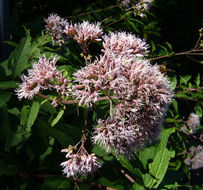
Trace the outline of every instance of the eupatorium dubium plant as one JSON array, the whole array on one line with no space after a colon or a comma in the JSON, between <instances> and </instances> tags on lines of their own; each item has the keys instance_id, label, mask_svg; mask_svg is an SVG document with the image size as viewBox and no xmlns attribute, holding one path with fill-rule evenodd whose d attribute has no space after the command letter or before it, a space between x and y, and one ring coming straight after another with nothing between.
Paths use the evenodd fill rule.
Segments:
<instances>
[{"instance_id":1,"label":"eupatorium dubium plant","mask_svg":"<svg viewBox=\"0 0 203 190\"><path fill-rule=\"evenodd\" d=\"M85 66L75 72L72 78L68 78L62 71L58 71L57 66L57 57L47 58L43 56L39 59L38 63L34 63L32 69L28 69L28 76L22 75L22 83L16 91L19 99L25 98L30 99L35 95L47 98L40 93L45 90L55 90L56 98L48 98L52 102L53 106L69 103L75 98L79 105L86 105L89 109L96 101L109 100L110 114L107 118L97 118L98 123L92 127L93 131L91 139L93 143L98 145L108 152L112 152L119 158L120 155L124 155L129 158L133 156L133 154L138 148L155 139L159 136L160 130L160 126L162 122L168 106L171 102L173 94L168 80L159 70L158 65L151 65L147 58L148 52L148 46L146 42L133 34L125 32L113 32L103 35L103 31L100 27L100 23L90 23L87 21L80 23L72 24L57 15L52 14L45 20L47 33L52 36L53 44L63 45L67 39L72 39L77 42L81 49L84 60ZM98 158L92 153L88 153L84 146L87 138L86 121L82 130L83 136L75 146L71 146L61 151L67 153L66 158L69 159L61 164L64 168L63 172L68 176L84 175L95 172L101 165ZM94 41L101 41L103 47L100 54L92 62L88 59L90 43Z\"/></svg>"}]
</instances>

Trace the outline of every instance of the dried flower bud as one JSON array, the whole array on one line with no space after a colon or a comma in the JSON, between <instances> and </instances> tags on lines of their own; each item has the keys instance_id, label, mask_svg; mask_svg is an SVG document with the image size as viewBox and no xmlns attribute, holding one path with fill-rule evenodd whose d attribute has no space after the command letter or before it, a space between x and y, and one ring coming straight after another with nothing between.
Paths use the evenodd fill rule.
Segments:
<instances>
[{"instance_id":1,"label":"dried flower bud","mask_svg":"<svg viewBox=\"0 0 203 190\"><path fill-rule=\"evenodd\" d=\"M185 162L190 168L191 169L193 170L198 169L203 167L203 147L200 145L196 147L191 147L190 149L189 156L185 161Z\"/></svg>"},{"instance_id":2,"label":"dried flower bud","mask_svg":"<svg viewBox=\"0 0 203 190\"><path fill-rule=\"evenodd\" d=\"M189 128L189 132L190 134L194 134L198 127L199 127L200 123L200 121L199 116L194 113L191 113L189 116L187 121L186 122L187 127Z\"/></svg>"}]
</instances>

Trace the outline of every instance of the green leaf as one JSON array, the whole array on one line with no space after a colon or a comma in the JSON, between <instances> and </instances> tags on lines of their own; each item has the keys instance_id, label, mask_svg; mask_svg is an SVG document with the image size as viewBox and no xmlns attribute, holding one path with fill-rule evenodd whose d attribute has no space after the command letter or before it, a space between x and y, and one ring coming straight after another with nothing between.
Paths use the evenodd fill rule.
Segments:
<instances>
[{"instance_id":1,"label":"green leaf","mask_svg":"<svg viewBox=\"0 0 203 190\"><path fill-rule=\"evenodd\" d=\"M21 73L22 73L24 69L28 68L30 65L29 60L30 58L39 57L40 53L40 51L38 47L43 45L49 42L48 37L47 37L43 35L31 42L31 37L28 30L26 30L26 32L27 36L21 39L21 40L18 45L12 53L11 53L9 58L0 65L4 70L7 77L8 76L12 75L12 77L13 79Z\"/></svg>"},{"instance_id":2,"label":"green leaf","mask_svg":"<svg viewBox=\"0 0 203 190\"><path fill-rule=\"evenodd\" d=\"M67 179L66 179L62 176L57 176L55 177L49 177L45 178L45 179L40 189L47 190L61 190L59 189L63 190L67 189L67 190L69 189L74 189L72 188L71 188L71 184L70 182L71 178Z\"/></svg>"},{"instance_id":3,"label":"green leaf","mask_svg":"<svg viewBox=\"0 0 203 190\"><path fill-rule=\"evenodd\" d=\"M178 104L176 100L173 100L172 103L173 107L176 112L177 114L178 112Z\"/></svg>"},{"instance_id":4,"label":"green leaf","mask_svg":"<svg viewBox=\"0 0 203 190\"><path fill-rule=\"evenodd\" d=\"M152 53L155 52L156 48L155 44L151 39L151 48L152 50L151 51Z\"/></svg>"},{"instance_id":5,"label":"green leaf","mask_svg":"<svg viewBox=\"0 0 203 190\"><path fill-rule=\"evenodd\" d=\"M60 110L58 114L51 124L52 127L57 124L59 120L60 120L64 113L64 112L63 108L62 110Z\"/></svg>"},{"instance_id":6,"label":"green leaf","mask_svg":"<svg viewBox=\"0 0 203 190\"><path fill-rule=\"evenodd\" d=\"M0 82L0 88L2 89L15 88L17 87L16 81L2 81L4 82Z\"/></svg>"},{"instance_id":7,"label":"green leaf","mask_svg":"<svg viewBox=\"0 0 203 190\"><path fill-rule=\"evenodd\" d=\"M11 93L6 91L0 90L0 108L4 106L5 104L6 106L6 103L10 100L11 96Z\"/></svg>"},{"instance_id":8,"label":"green leaf","mask_svg":"<svg viewBox=\"0 0 203 190\"><path fill-rule=\"evenodd\" d=\"M24 126L26 126L28 119L30 111L30 106L29 105L25 105L25 107L24 105L21 111L20 124Z\"/></svg>"},{"instance_id":9,"label":"green leaf","mask_svg":"<svg viewBox=\"0 0 203 190\"><path fill-rule=\"evenodd\" d=\"M179 98L186 98L191 99L189 96L183 93L178 94L174 95Z\"/></svg>"},{"instance_id":10,"label":"green leaf","mask_svg":"<svg viewBox=\"0 0 203 190\"><path fill-rule=\"evenodd\" d=\"M7 161L1 160L0 161L0 166L1 170L0 171L0 175L5 174L3 175L9 176L10 175L14 175L19 173L20 169L18 166L14 165L12 165L5 162Z\"/></svg>"},{"instance_id":11,"label":"green leaf","mask_svg":"<svg viewBox=\"0 0 203 190\"><path fill-rule=\"evenodd\" d=\"M24 134L25 134L23 130L22 126L18 126L16 133L12 134L11 147L12 145L12 147L17 145L23 141L24 139L25 141L25 137Z\"/></svg>"},{"instance_id":12,"label":"green leaf","mask_svg":"<svg viewBox=\"0 0 203 190\"><path fill-rule=\"evenodd\" d=\"M16 108L8 109L8 113L18 116L20 113L19 109L15 107Z\"/></svg>"},{"instance_id":13,"label":"green leaf","mask_svg":"<svg viewBox=\"0 0 203 190\"><path fill-rule=\"evenodd\" d=\"M149 161L153 161L158 151L158 147L154 145L154 146L145 147L144 149L139 151L139 159L142 164L142 165L146 171L147 169L148 163Z\"/></svg>"},{"instance_id":14,"label":"green leaf","mask_svg":"<svg viewBox=\"0 0 203 190\"><path fill-rule=\"evenodd\" d=\"M18 46L13 52L9 58L9 61L13 67L13 78L14 78L20 74L24 69L28 67L28 63L29 57L31 54L31 37L29 36L26 37L21 39L21 40Z\"/></svg>"},{"instance_id":15,"label":"green leaf","mask_svg":"<svg viewBox=\"0 0 203 190\"><path fill-rule=\"evenodd\" d=\"M198 73L196 79L195 78L196 87L199 87L200 83L200 73Z\"/></svg>"},{"instance_id":16,"label":"green leaf","mask_svg":"<svg viewBox=\"0 0 203 190\"><path fill-rule=\"evenodd\" d=\"M111 155L109 154L111 153L106 152L104 149L97 145L94 145L93 150L92 148L92 152L93 152L97 155L101 157L104 157L102 158L107 161L111 161L115 158Z\"/></svg>"},{"instance_id":17,"label":"green leaf","mask_svg":"<svg viewBox=\"0 0 203 190\"><path fill-rule=\"evenodd\" d=\"M180 84L184 84L187 85L187 83L191 78L193 76L189 75L184 76L183 77L181 76L180 80Z\"/></svg>"},{"instance_id":18,"label":"green leaf","mask_svg":"<svg viewBox=\"0 0 203 190\"><path fill-rule=\"evenodd\" d=\"M110 153L107 152L99 146L98 145L94 145L93 150L92 148L92 153L93 151L96 155L101 156L108 156Z\"/></svg>"},{"instance_id":19,"label":"green leaf","mask_svg":"<svg viewBox=\"0 0 203 190\"><path fill-rule=\"evenodd\" d=\"M14 47L17 47L18 44L16 42L12 41L4 41L1 43L4 43Z\"/></svg>"},{"instance_id":20,"label":"green leaf","mask_svg":"<svg viewBox=\"0 0 203 190\"><path fill-rule=\"evenodd\" d=\"M194 109L196 114L201 118L203 114L202 108L199 104L195 106Z\"/></svg>"},{"instance_id":21,"label":"green leaf","mask_svg":"<svg viewBox=\"0 0 203 190\"><path fill-rule=\"evenodd\" d=\"M172 46L169 42L165 42L168 47L169 47L170 51L174 50L173 49Z\"/></svg>"},{"instance_id":22,"label":"green leaf","mask_svg":"<svg viewBox=\"0 0 203 190\"><path fill-rule=\"evenodd\" d=\"M3 117L2 116L1 125L0 129L2 130L3 136L5 143L5 149L6 151L10 150L12 138L12 131L10 122L10 118L8 113L7 111L7 107L5 106L3 106L2 111L2 113L1 113Z\"/></svg>"},{"instance_id":23,"label":"green leaf","mask_svg":"<svg viewBox=\"0 0 203 190\"><path fill-rule=\"evenodd\" d=\"M139 32L139 31L135 24L129 20L126 21L131 25L135 32Z\"/></svg>"},{"instance_id":24,"label":"green leaf","mask_svg":"<svg viewBox=\"0 0 203 190\"><path fill-rule=\"evenodd\" d=\"M124 156L120 156L118 161L122 164L121 165L129 171L135 176L136 176L136 179L139 184L143 184L143 180L142 179L140 170L137 170L139 169L133 167L129 160L125 157Z\"/></svg>"},{"instance_id":25,"label":"green leaf","mask_svg":"<svg viewBox=\"0 0 203 190\"><path fill-rule=\"evenodd\" d=\"M16 48L11 54L9 58L0 65L4 68L6 76L11 76L9 75L13 74L13 79L18 75L26 68L27 68L28 64L28 60L31 53L30 44L31 46L31 37L29 36L22 38L20 42Z\"/></svg>"},{"instance_id":26,"label":"green leaf","mask_svg":"<svg viewBox=\"0 0 203 190\"><path fill-rule=\"evenodd\" d=\"M135 183L133 185L133 189L136 190L146 190L145 187L140 185L141 184Z\"/></svg>"},{"instance_id":27,"label":"green leaf","mask_svg":"<svg viewBox=\"0 0 203 190\"><path fill-rule=\"evenodd\" d=\"M165 185L164 187L168 189L175 189L181 186L182 185L180 185L176 182L173 184Z\"/></svg>"},{"instance_id":28,"label":"green leaf","mask_svg":"<svg viewBox=\"0 0 203 190\"><path fill-rule=\"evenodd\" d=\"M42 132L43 132L49 135L50 136L54 137L57 141L65 147L67 147L69 145L74 145L78 140L78 138L74 141L72 133L72 129L71 129L66 126L64 128L63 124L62 126L50 127L47 120L45 119L39 118L39 126L38 126Z\"/></svg>"},{"instance_id":29,"label":"green leaf","mask_svg":"<svg viewBox=\"0 0 203 190\"><path fill-rule=\"evenodd\" d=\"M177 79L175 75L170 79L171 85L171 89L172 91L175 90L175 89L177 85Z\"/></svg>"},{"instance_id":30,"label":"green leaf","mask_svg":"<svg viewBox=\"0 0 203 190\"><path fill-rule=\"evenodd\" d=\"M33 102L30 113L29 114L28 122L27 123L27 127L26 131L29 132L30 132L31 128L34 123L35 119L36 120L40 107L40 106L39 102Z\"/></svg>"},{"instance_id":31,"label":"green leaf","mask_svg":"<svg viewBox=\"0 0 203 190\"><path fill-rule=\"evenodd\" d=\"M120 181L119 180L113 181L103 177L102 177L97 180L99 184L103 184L102 185L110 187L114 189L120 190L124 190L124 186L121 184L119 184Z\"/></svg>"},{"instance_id":32,"label":"green leaf","mask_svg":"<svg viewBox=\"0 0 203 190\"><path fill-rule=\"evenodd\" d=\"M53 146L55 139L54 138L50 138L49 143L50 146L49 146L45 152L41 155L40 156L40 161L43 162L46 157L52 153Z\"/></svg>"},{"instance_id":33,"label":"green leaf","mask_svg":"<svg viewBox=\"0 0 203 190\"><path fill-rule=\"evenodd\" d=\"M172 123L176 122L176 120L172 118L166 118L166 122L168 123Z\"/></svg>"},{"instance_id":34,"label":"green leaf","mask_svg":"<svg viewBox=\"0 0 203 190\"><path fill-rule=\"evenodd\" d=\"M153 162L149 164L149 174L144 174L143 177L144 183L147 188L157 188L163 179L168 167L169 162L170 158L174 157L175 153L174 151L169 151L166 147L169 135L175 131L174 129L165 129L162 131L161 140L159 146L159 150L156 155L156 156Z\"/></svg>"},{"instance_id":35,"label":"green leaf","mask_svg":"<svg viewBox=\"0 0 203 190\"><path fill-rule=\"evenodd\" d=\"M166 47L165 47L161 45L157 45L162 48L164 52L168 54L169 53Z\"/></svg>"},{"instance_id":36,"label":"green leaf","mask_svg":"<svg viewBox=\"0 0 203 190\"><path fill-rule=\"evenodd\" d=\"M73 66L69 65L61 65L63 66L58 66L58 70L64 70L68 72L68 76L71 76L74 72L75 71Z\"/></svg>"},{"instance_id":37,"label":"green leaf","mask_svg":"<svg viewBox=\"0 0 203 190\"><path fill-rule=\"evenodd\" d=\"M131 173L135 175L136 173L134 169L134 168L126 157L122 156L119 158L119 161L123 167L130 171Z\"/></svg>"}]
</instances>

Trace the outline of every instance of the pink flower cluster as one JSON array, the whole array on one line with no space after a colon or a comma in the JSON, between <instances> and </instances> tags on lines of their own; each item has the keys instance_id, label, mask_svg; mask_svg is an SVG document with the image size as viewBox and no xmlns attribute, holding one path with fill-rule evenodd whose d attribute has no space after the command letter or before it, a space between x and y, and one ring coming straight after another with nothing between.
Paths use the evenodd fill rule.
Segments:
<instances>
[{"instance_id":1,"label":"pink flower cluster","mask_svg":"<svg viewBox=\"0 0 203 190\"><path fill-rule=\"evenodd\" d=\"M97 143L109 151L110 147L114 148L115 152L119 154L131 155L129 150L136 149L148 141L156 139L160 131L160 124L164 116L168 106L171 102L172 94L168 80L160 73L158 66L151 66L147 60L137 59L139 60L117 61L114 59L113 63L117 63L116 67L103 75L104 79L101 83L105 85L100 88L105 89L107 88L116 95L119 100L114 108L115 110L114 120L106 119L104 128L104 123L98 121L99 127L96 128L96 136L93 137L95 143ZM129 142L125 139L126 137L131 141ZM116 142L112 139L119 139ZM104 68L100 68L100 70L104 70Z\"/></svg>"},{"instance_id":2,"label":"pink flower cluster","mask_svg":"<svg viewBox=\"0 0 203 190\"><path fill-rule=\"evenodd\" d=\"M94 41L99 41L102 39L98 38L104 33L100 27L100 23L89 23L88 21L84 21L81 23L71 24L69 23L64 19L60 17L56 14L51 14L46 20L45 18L46 25L45 27L47 32L49 33L52 38L52 42L61 45L64 43L66 38L68 37L73 39L79 44L85 54L86 53L91 42Z\"/></svg>"},{"instance_id":3,"label":"pink flower cluster","mask_svg":"<svg viewBox=\"0 0 203 190\"><path fill-rule=\"evenodd\" d=\"M78 84L73 86L73 90L72 95L80 100L80 104L84 103L90 106L101 96L101 90L112 93L119 100L114 107L114 118L107 118L105 121L99 120L93 141L103 147L108 151L113 150L118 154L130 155L133 149L136 149L149 140L153 140L156 139L160 131L160 125L173 95L171 91L169 82L165 76L159 71L159 67L156 65L152 66L149 61L143 58L146 54L147 50L147 46L145 42L138 39L132 34L124 33L112 33L108 36L104 36L104 49L101 51L105 54L99 57L94 63L89 63L83 68L74 73L75 80ZM128 133L130 131L132 136ZM130 141L126 140L127 137Z\"/></svg>"},{"instance_id":4,"label":"pink flower cluster","mask_svg":"<svg viewBox=\"0 0 203 190\"><path fill-rule=\"evenodd\" d=\"M67 177L74 176L82 175L86 175L89 173L94 173L97 169L101 167L101 163L100 163L98 158L96 157L94 153L90 154L87 153L87 152L82 145L81 147L77 153L75 155L72 150L68 148L69 149L63 149L62 152L66 152L67 153L66 158L68 158L70 159L64 162L60 164L62 165L60 166L64 167L63 173L67 175Z\"/></svg>"},{"instance_id":5,"label":"pink flower cluster","mask_svg":"<svg viewBox=\"0 0 203 190\"><path fill-rule=\"evenodd\" d=\"M48 18L46 19L45 20L46 25L45 26L46 30L50 35L52 38L52 40L53 44L58 43L60 45L62 45L64 42L64 36L65 38L64 32L65 28L68 24L66 20L60 17L56 14L50 14Z\"/></svg>"},{"instance_id":6,"label":"pink flower cluster","mask_svg":"<svg viewBox=\"0 0 203 190\"><path fill-rule=\"evenodd\" d=\"M94 136L93 138L93 142L104 148L108 152L114 152L119 155L121 154L130 157L134 149L138 148L143 144L145 143L148 138L148 134L146 130L142 126L138 126L136 122L135 123L133 119L127 119L123 118L122 120L120 119L113 119L109 117L105 120L98 120L98 123L99 127L95 128Z\"/></svg>"},{"instance_id":7,"label":"pink flower cluster","mask_svg":"<svg viewBox=\"0 0 203 190\"><path fill-rule=\"evenodd\" d=\"M157 65L152 66L146 58L148 51L148 44L143 40L130 33L122 32L112 32L108 35L103 36L103 48L99 57L93 62L86 61L86 66L78 70L73 75L74 79L71 90L69 86L70 82L58 71L56 66L57 58L49 59L41 57L38 63L34 64L32 69L28 70L28 76L22 75L23 82L17 90L19 99L26 98L31 98L42 90L51 89L55 89L61 97L72 96L79 100L79 105L84 104L90 106L106 93L106 97L108 97L111 103L110 108L110 116L105 119L99 119L92 138L94 143L99 145L109 152L113 152L118 155L124 155L130 158L136 150L147 142L156 139L160 132L160 126L168 106L171 102L173 94L170 88L170 84L166 77L160 71ZM89 46L92 41L98 41L103 32L100 27L100 23L92 24L86 21L78 24L69 24L63 19L56 15L50 15L46 20L46 29L51 34L53 41L63 44L64 36L75 39L83 51L86 57ZM73 148L63 149L62 152L66 152L68 160L61 164L64 168L63 172L69 177L71 176L84 175L95 172L101 166L95 154L88 154L84 147L84 141L82 138L82 144L76 154ZM53 101L53 105L57 107L57 101ZM118 100L114 102L111 97Z\"/></svg>"},{"instance_id":8,"label":"pink flower cluster","mask_svg":"<svg viewBox=\"0 0 203 190\"><path fill-rule=\"evenodd\" d=\"M139 0L139 1L135 6L136 14L140 16L140 17L144 17L144 12L148 11L150 9L151 3L154 1L152 0Z\"/></svg>"},{"instance_id":9,"label":"pink flower cluster","mask_svg":"<svg viewBox=\"0 0 203 190\"><path fill-rule=\"evenodd\" d=\"M147 52L148 46L144 40L142 40L134 35L134 34L123 32L112 32L108 35L106 35L102 38L104 39L103 45L104 49L102 51L105 55L109 55L122 56L130 57L133 55L137 56L138 57L142 57L146 55L147 55L148 51Z\"/></svg>"},{"instance_id":10,"label":"pink flower cluster","mask_svg":"<svg viewBox=\"0 0 203 190\"><path fill-rule=\"evenodd\" d=\"M40 57L38 62L33 64L33 68L28 70L28 76L22 75L22 81L23 81L19 86L19 87L16 91L17 94L19 99L25 98L27 99L31 99L34 95L38 94L41 90L54 89L63 96L69 96L69 90L68 86L69 82L62 74L60 71L57 71L56 63L58 58L54 57L48 60L46 57Z\"/></svg>"},{"instance_id":11,"label":"pink flower cluster","mask_svg":"<svg viewBox=\"0 0 203 190\"><path fill-rule=\"evenodd\" d=\"M185 159L185 163L189 166L190 169L194 170L199 169L203 167L203 146L201 145L196 146L198 147L191 147L190 150L189 154L187 159Z\"/></svg>"},{"instance_id":12,"label":"pink flower cluster","mask_svg":"<svg viewBox=\"0 0 203 190\"><path fill-rule=\"evenodd\" d=\"M77 23L73 25L74 24L67 25L65 31L64 31L66 35L72 38L79 44L86 44L87 42L90 43L92 41L100 41L99 37L101 36L103 32L101 28L100 27L100 23L98 23L92 24L87 21L83 21L82 23Z\"/></svg>"},{"instance_id":13,"label":"pink flower cluster","mask_svg":"<svg viewBox=\"0 0 203 190\"><path fill-rule=\"evenodd\" d=\"M144 13L150 9L150 6L153 1L154 0L135 0L137 1L129 0L122 0L121 3L124 8L134 7L135 11L135 15L137 15L143 17L144 17Z\"/></svg>"}]
</instances>

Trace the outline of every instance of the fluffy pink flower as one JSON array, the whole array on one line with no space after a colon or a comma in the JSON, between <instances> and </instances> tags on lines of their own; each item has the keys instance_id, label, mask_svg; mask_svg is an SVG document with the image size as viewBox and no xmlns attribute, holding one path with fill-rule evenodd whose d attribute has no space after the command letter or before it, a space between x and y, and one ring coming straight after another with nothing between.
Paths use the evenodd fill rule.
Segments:
<instances>
[{"instance_id":1,"label":"fluffy pink flower","mask_svg":"<svg viewBox=\"0 0 203 190\"><path fill-rule=\"evenodd\" d=\"M68 86L69 82L64 76L63 77L61 72L57 71L56 63L58 58L54 57L52 59L48 59L45 57L40 57L38 62L33 64L33 68L28 70L28 76L22 75L22 84L20 84L18 89L16 91L17 94L19 99L25 98L28 99L32 98L34 95L38 94L40 90L52 89L56 89L61 95L68 96L69 91L69 87ZM57 82L54 81L56 80Z\"/></svg>"},{"instance_id":2,"label":"fluffy pink flower","mask_svg":"<svg viewBox=\"0 0 203 190\"><path fill-rule=\"evenodd\" d=\"M68 24L66 20L60 17L56 14L50 14L48 18L46 19L45 20L46 25L45 26L47 32L51 35L53 44L55 43L59 43L57 44L62 45L64 42L65 35L64 34L64 30L65 28Z\"/></svg>"},{"instance_id":3,"label":"fluffy pink flower","mask_svg":"<svg viewBox=\"0 0 203 190\"><path fill-rule=\"evenodd\" d=\"M67 149L63 149L62 152L67 152L66 158L68 158L70 159L60 164L63 168L64 166L63 173L67 175L67 177L73 176L84 175L86 176L89 173L94 173L97 169L101 167L101 163L99 163L99 159L96 157L94 153L90 154L88 154L86 150L81 146L81 147L77 153L75 155L71 150Z\"/></svg>"},{"instance_id":4,"label":"fluffy pink flower","mask_svg":"<svg viewBox=\"0 0 203 190\"><path fill-rule=\"evenodd\" d=\"M100 23L90 23L87 21L83 21L82 23L78 23L73 25L74 24L67 25L65 30L64 31L67 36L74 39L81 47L85 53L86 53L89 46L92 41L100 41L100 38L99 38L102 34L103 32L101 28L100 27Z\"/></svg>"},{"instance_id":5,"label":"fluffy pink flower","mask_svg":"<svg viewBox=\"0 0 203 190\"><path fill-rule=\"evenodd\" d=\"M108 119L105 121L100 121L99 124L100 127L95 129L96 131L94 139L94 142L104 147L108 150L106 151L113 150L118 154L123 154L128 155L130 151L134 150L145 141L145 142L155 140L160 132L160 126L168 106L171 102L173 94L170 89L170 83L159 70L157 65L152 66L148 60L140 59L129 59L125 57L112 59L107 56L103 56L93 64L90 64L81 70L77 71L75 75L76 79L79 83L79 87L77 90L78 97L82 103L91 103L91 99L83 93L89 93L94 96L94 92L98 92L96 98L100 96L99 91L105 89L112 92L119 100L116 105L114 119ZM128 138L134 140L127 142L124 134L123 136L118 133L122 131L123 134L129 130L133 137L126 136ZM137 128L142 131L145 131L142 142L136 130ZM127 145L120 144L116 145L117 141L111 141L112 139L116 139L120 136L119 142L126 142ZM140 143L136 142L139 138ZM137 143L138 146L134 145Z\"/></svg>"},{"instance_id":6,"label":"fluffy pink flower","mask_svg":"<svg viewBox=\"0 0 203 190\"><path fill-rule=\"evenodd\" d=\"M104 41L103 43L104 49L101 51L106 55L110 55L112 54L116 56L124 56L128 57L134 55L140 57L141 55L141 57L145 56L148 53L147 48L148 50L148 46L144 40L142 40L134 35L130 33L122 32L112 32L108 35L106 35L103 37Z\"/></svg>"},{"instance_id":7,"label":"fluffy pink flower","mask_svg":"<svg viewBox=\"0 0 203 190\"><path fill-rule=\"evenodd\" d=\"M134 151L139 147L146 143L147 137L148 139L147 134L148 134L142 126L138 126L134 121L130 119L126 120L125 119L119 120L121 119L114 119L108 118L105 120L99 120L98 123L99 126L95 128L95 130L93 138L93 143L97 144L103 148L108 152L112 151L119 155L122 154L126 156L130 157L132 152Z\"/></svg>"},{"instance_id":8,"label":"fluffy pink flower","mask_svg":"<svg viewBox=\"0 0 203 190\"><path fill-rule=\"evenodd\" d=\"M16 89L16 93L17 93L19 99L21 100L23 98L27 99L31 99L34 95L38 94L40 90L40 86L32 81L33 80L24 75L22 75L21 78L23 82L20 84L18 89Z\"/></svg>"},{"instance_id":9,"label":"fluffy pink flower","mask_svg":"<svg viewBox=\"0 0 203 190\"><path fill-rule=\"evenodd\" d=\"M156 120L160 120L163 116L166 110L167 105L171 103L172 93L170 90L170 85L168 80L161 73L158 66L151 66L148 60L138 59L116 58L112 59L107 56L103 56L93 64L89 64L85 67L78 71L74 74L75 80L80 84L78 89L76 84L73 94L76 98L81 100L80 103L90 104L92 100L96 100L100 95L100 90L108 89L116 95L120 99L123 106L118 109L118 112L122 113L124 106L128 112L133 112L135 116L134 117L136 120L141 122L144 117L144 122L148 118L146 122L147 124L150 119L151 123Z\"/></svg>"}]
</instances>

